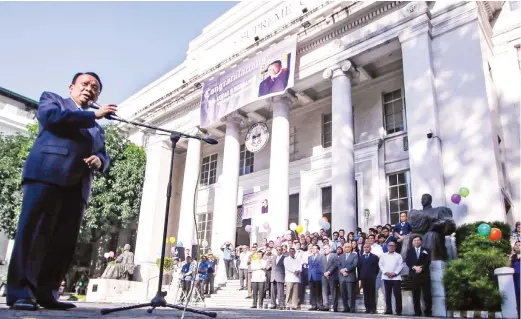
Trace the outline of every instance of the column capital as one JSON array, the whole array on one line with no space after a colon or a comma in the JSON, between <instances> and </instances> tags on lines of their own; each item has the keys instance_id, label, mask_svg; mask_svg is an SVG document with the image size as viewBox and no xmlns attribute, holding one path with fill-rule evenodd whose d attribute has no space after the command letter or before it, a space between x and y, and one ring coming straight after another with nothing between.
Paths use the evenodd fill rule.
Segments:
<instances>
[{"instance_id":1,"label":"column capital","mask_svg":"<svg viewBox=\"0 0 521 319\"><path fill-rule=\"evenodd\" d=\"M286 91L284 94L277 96L272 97L267 99L270 106L272 106L275 104L285 104L290 105L298 100L297 97L290 93L291 92Z\"/></svg>"},{"instance_id":2,"label":"column capital","mask_svg":"<svg viewBox=\"0 0 521 319\"><path fill-rule=\"evenodd\" d=\"M352 62L348 60L345 60L341 62L333 65L325 69L323 73L323 78L332 80L336 77L341 76L347 76L351 79L355 78L359 76L359 72L352 63Z\"/></svg>"},{"instance_id":3,"label":"column capital","mask_svg":"<svg viewBox=\"0 0 521 319\"><path fill-rule=\"evenodd\" d=\"M237 111L234 111L220 119L222 120L221 121L226 123L227 125L230 124L234 124L239 125L239 127L243 125L247 122L247 118Z\"/></svg>"}]
</instances>

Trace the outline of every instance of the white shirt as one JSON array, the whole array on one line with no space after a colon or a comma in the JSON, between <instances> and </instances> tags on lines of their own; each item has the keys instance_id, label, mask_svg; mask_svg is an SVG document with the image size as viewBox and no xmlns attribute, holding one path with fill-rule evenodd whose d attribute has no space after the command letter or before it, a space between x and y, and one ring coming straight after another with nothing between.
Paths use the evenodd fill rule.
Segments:
<instances>
[{"instance_id":1,"label":"white shirt","mask_svg":"<svg viewBox=\"0 0 521 319\"><path fill-rule=\"evenodd\" d=\"M401 254L395 252L391 253L388 252L381 255L379 262L379 267L381 271L383 280L401 280L400 273L403 267L403 260ZM398 275L391 278L384 274L388 272L394 273Z\"/></svg>"},{"instance_id":2,"label":"white shirt","mask_svg":"<svg viewBox=\"0 0 521 319\"><path fill-rule=\"evenodd\" d=\"M248 269L248 260L251 255L251 252L242 252L240 255L240 262L239 269Z\"/></svg>"},{"instance_id":3,"label":"white shirt","mask_svg":"<svg viewBox=\"0 0 521 319\"><path fill-rule=\"evenodd\" d=\"M288 283L300 283L300 274L298 275L295 274L296 271L301 271L302 267L301 261L295 258L289 256L284 259L285 275L285 282Z\"/></svg>"},{"instance_id":4,"label":"white shirt","mask_svg":"<svg viewBox=\"0 0 521 319\"><path fill-rule=\"evenodd\" d=\"M256 259L258 260L252 260L251 265L252 274L251 281L254 282L264 282L266 281L266 277L264 269L266 268L266 266L267 262L265 260L261 259Z\"/></svg>"},{"instance_id":5,"label":"white shirt","mask_svg":"<svg viewBox=\"0 0 521 319\"><path fill-rule=\"evenodd\" d=\"M379 244L375 243L371 246L371 253L376 255L378 257L382 257L380 256L384 253L382 248Z\"/></svg>"}]
</instances>

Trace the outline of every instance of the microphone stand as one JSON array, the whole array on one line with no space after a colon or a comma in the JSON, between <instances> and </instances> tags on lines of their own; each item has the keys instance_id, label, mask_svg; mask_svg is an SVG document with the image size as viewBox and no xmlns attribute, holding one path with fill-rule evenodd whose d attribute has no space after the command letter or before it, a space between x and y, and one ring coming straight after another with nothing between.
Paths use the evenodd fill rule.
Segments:
<instances>
[{"instance_id":1,"label":"microphone stand","mask_svg":"<svg viewBox=\"0 0 521 319\"><path fill-rule=\"evenodd\" d=\"M101 315L105 315L110 313L141 308L150 307L146 312L151 313L155 308L162 307L171 308L190 312L207 316L213 318L217 316L217 312L204 311L167 303L165 297L167 293L162 291L163 273L164 262L166 251L166 244L168 224L170 201L172 190L172 184L171 177L173 173L174 163L174 158L176 146L181 137L201 140L209 144L218 144L214 139L198 137L175 131L168 130L150 125L123 119L115 115L105 117L109 119L155 130L169 133L172 144L169 179L166 195L167 196L164 221L164 225L162 243L159 272L158 287L156 295L150 302L129 306L114 308L107 308L101 309Z\"/></svg>"}]
</instances>

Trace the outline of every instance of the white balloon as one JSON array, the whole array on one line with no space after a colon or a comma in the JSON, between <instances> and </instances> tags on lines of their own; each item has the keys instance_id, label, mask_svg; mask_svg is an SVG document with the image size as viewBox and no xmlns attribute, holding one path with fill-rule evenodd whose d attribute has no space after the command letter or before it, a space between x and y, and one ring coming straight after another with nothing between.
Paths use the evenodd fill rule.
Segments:
<instances>
[{"instance_id":1,"label":"white balloon","mask_svg":"<svg viewBox=\"0 0 521 319\"><path fill-rule=\"evenodd\" d=\"M330 223L329 222L325 222L325 224L323 226L324 230L329 230L330 228Z\"/></svg>"},{"instance_id":2,"label":"white balloon","mask_svg":"<svg viewBox=\"0 0 521 319\"><path fill-rule=\"evenodd\" d=\"M206 248L208 245L209 244L207 240L203 240L201 243L201 246L204 248Z\"/></svg>"},{"instance_id":3,"label":"white balloon","mask_svg":"<svg viewBox=\"0 0 521 319\"><path fill-rule=\"evenodd\" d=\"M286 231L287 236L288 235L291 235L292 231L291 233L291 230L290 230Z\"/></svg>"},{"instance_id":4,"label":"white balloon","mask_svg":"<svg viewBox=\"0 0 521 319\"><path fill-rule=\"evenodd\" d=\"M105 253L104 254L104 258L107 258L105 259L109 258L109 253L107 252Z\"/></svg>"},{"instance_id":5,"label":"white balloon","mask_svg":"<svg viewBox=\"0 0 521 319\"><path fill-rule=\"evenodd\" d=\"M297 227L296 223L291 223L289 228L290 228L291 231L295 231Z\"/></svg>"}]
</instances>

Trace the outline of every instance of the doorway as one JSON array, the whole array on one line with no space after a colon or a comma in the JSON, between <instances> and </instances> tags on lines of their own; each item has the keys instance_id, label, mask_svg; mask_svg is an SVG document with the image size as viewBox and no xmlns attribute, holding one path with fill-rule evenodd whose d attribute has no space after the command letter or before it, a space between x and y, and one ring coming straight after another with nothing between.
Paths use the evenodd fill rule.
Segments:
<instances>
[{"instance_id":1,"label":"doorway","mask_svg":"<svg viewBox=\"0 0 521 319\"><path fill-rule=\"evenodd\" d=\"M235 246L236 247L240 245L245 245L250 246L250 233L246 232L245 228L247 225L251 225L251 218L247 218L249 219L243 219L241 225L237 227L236 235Z\"/></svg>"}]
</instances>

